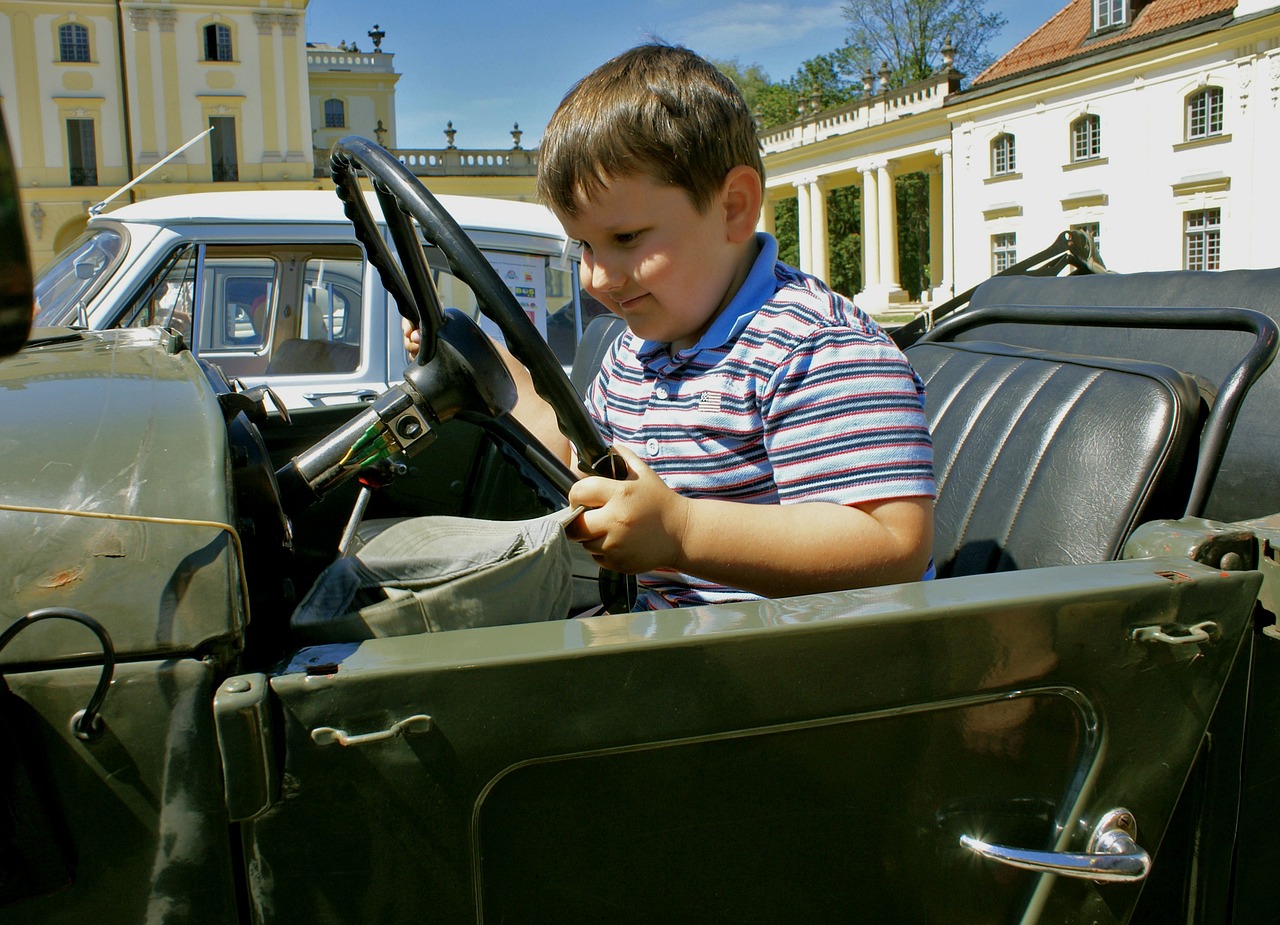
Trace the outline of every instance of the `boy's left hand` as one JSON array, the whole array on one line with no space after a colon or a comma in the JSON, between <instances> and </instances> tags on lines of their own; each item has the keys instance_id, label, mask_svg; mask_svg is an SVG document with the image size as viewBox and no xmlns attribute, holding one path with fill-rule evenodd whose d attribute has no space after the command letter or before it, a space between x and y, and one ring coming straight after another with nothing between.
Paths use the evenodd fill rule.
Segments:
<instances>
[{"instance_id":1,"label":"boy's left hand","mask_svg":"<svg viewBox=\"0 0 1280 925\"><path fill-rule=\"evenodd\" d=\"M570 539L581 543L599 565L611 570L626 573L637 573L662 568L678 568L681 557L683 534L688 518L688 500L668 487L649 466L626 447L614 447L628 467L628 477L620 481L591 475L575 483L569 494L569 504L588 508L567 529Z\"/></svg>"}]
</instances>

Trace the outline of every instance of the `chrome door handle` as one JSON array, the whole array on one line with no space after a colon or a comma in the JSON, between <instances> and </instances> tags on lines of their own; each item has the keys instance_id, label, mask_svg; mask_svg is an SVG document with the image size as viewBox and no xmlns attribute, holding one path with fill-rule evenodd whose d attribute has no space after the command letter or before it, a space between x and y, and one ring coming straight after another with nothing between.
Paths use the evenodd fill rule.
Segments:
<instances>
[{"instance_id":1,"label":"chrome door handle","mask_svg":"<svg viewBox=\"0 0 1280 925\"><path fill-rule=\"evenodd\" d=\"M1114 809L1105 814L1093 831L1085 853L1058 852L1029 850L991 844L968 835L962 835L960 841L963 846L980 855L1013 867L1100 882L1136 882L1145 879L1151 869L1150 855L1136 843L1136 821L1132 813L1124 809Z\"/></svg>"}]
</instances>

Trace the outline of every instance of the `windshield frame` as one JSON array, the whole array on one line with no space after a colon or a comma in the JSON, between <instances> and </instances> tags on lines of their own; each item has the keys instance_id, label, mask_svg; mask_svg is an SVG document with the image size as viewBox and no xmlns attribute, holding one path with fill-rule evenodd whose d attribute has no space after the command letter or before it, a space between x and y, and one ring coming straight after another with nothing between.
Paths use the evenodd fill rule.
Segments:
<instances>
[{"instance_id":1,"label":"windshield frame","mask_svg":"<svg viewBox=\"0 0 1280 925\"><path fill-rule=\"evenodd\" d=\"M85 323L88 305L107 281L111 279L129 251L130 235L126 225L113 222L92 223L68 246L41 268L34 281L34 297L37 304L34 322L36 327L59 326L72 326ZM106 236L116 236L119 242L109 246L116 248L113 253L109 253L89 278L79 278L76 270L77 263L84 263L83 256L95 249L105 253L108 248L101 246ZM52 300L46 290L81 279L80 284L66 288Z\"/></svg>"}]
</instances>

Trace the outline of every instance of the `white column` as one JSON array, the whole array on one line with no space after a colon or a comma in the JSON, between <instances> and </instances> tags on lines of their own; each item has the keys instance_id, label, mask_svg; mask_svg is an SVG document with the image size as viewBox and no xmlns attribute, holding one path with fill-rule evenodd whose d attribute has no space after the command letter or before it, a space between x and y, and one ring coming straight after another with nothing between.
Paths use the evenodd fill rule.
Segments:
<instances>
[{"instance_id":1,"label":"white column","mask_svg":"<svg viewBox=\"0 0 1280 925\"><path fill-rule=\"evenodd\" d=\"M863 183L862 198L862 218L861 225L863 248L862 280L864 292L878 286L880 282L879 229L879 202L876 165L870 165L861 170Z\"/></svg>"},{"instance_id":2,"label":"white column","mask_svg":"<svg viewBox=\"0 0 1280 925\"><path fill-rule=\"evenodd\" d=\"M929 289L938 287L942 274L942 192L941 177L938 169L930 169L928 173L929 195Z\"/></svg>"},{"instance_id":3,"label":"white column","mask_svg":"<svg viewBox=\"0 0 1280 925\"><path fill-rule=\"evenodd\" d=\"M954 224L952 212L953 185L952 156L950 146L938 148L936 152L940 158L939 179L940 193L939 224L941 228L941 236L939 272L935 274L931 272L934 288L934 301L944 301L954 295L954 283L955 279L954 266Z\"/></svg>"},{"instance_id":4,"label":"white column","mask_svg":"<svg viewBox=\"0 0 1280 925\"><path fill-rule=\"evenodd\" d=\"M760 219L757 226L758 230L765 232L775 237L777 233L776 222L776 202L766 196L762 201L761 212Z\"/></svg>"},{"instance_id":5,"label":"white column","mask_svg":"<svg viewBox=\"0 0 1280 925\"><path fill-rule=\"evenodd\" d=\"M805 272L812 272L813 260L812 223L810 193L810 186L807 180L794 183L797 192L798 206L798 240L800 269Z\"/></svg>"},{"instance_id":6,"label":"white column","mask_svg":"<svg viewBox=\"0 0 1280 925\"><path fill-rule=\"evenodd\" d=\"M880 285L890 291L899 289L898 276L896 202L893 178L889 172L887 164L880 164L877 170L878 191L879 195Z\"/></svg>"},{"instance_id":7,"label":"white column","mask_svg":"<svg viewBox=\"0 0 1280 925\"><path fill-rule=\"evenodd\" d=\"M824 181L820 176L810 184L810 204L812 231L811 236L811 248L812 274L825 281L828 277L830 268L827 209L825 185Z\"/></svg>"}]
</instances>

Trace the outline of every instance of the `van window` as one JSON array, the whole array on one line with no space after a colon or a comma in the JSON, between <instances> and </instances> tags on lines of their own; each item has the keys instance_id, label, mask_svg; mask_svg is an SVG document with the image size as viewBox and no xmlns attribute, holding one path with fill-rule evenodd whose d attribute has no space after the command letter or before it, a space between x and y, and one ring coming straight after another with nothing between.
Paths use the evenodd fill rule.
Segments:
<instances>
[{"instance_id":1,"label":"van window","mask_svg":"<svg viewBox=\"0 0 1280 925\"><path fill-rule=\"evenodd\" d=\"M363 254L356 245L189 245L175 253L118 319L115 326L162 325L181 332L196 354L219 364L228 376L313 375L353 372L360 367Z\"/></svg>"}]
</instances>

